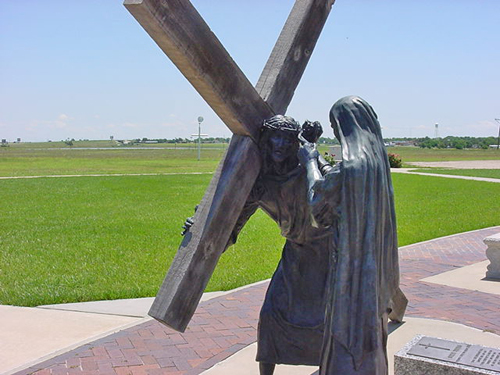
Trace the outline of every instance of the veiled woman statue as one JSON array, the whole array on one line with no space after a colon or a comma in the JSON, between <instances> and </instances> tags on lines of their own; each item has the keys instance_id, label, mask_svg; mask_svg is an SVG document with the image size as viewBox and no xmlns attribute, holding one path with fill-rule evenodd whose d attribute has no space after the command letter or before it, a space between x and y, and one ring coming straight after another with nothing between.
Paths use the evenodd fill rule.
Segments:
<instances>
[{"instance_id":1,"label":"veiled woman statue","mask_svg":"<svg viewBox=\"0 0 500 375\"><path fill-rule=\"evenodd\" d=\"M300 162L306 166L309 186L309 202L313 219L319 227L337 226L338 234L337 250L331 271L326 311L325 331L320 368L320 374L387 374L387 321L391 306L391 299L398 290L399 278L396 226L392 184L388 159L376 114L368 103L359 97L351 96L340 99L330 110L330 120L335 134L342 146L342 161L338 167L323 175L317 165L317 152L313 144L305 143L299 153Z\"/></svg>"}]
</instances>

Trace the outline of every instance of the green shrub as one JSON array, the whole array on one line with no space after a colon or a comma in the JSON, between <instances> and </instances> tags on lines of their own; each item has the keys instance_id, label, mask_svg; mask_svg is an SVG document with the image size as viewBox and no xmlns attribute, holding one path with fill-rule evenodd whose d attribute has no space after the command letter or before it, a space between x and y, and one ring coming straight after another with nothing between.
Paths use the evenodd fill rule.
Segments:
<instances>
[{"instance_id":1,"label":"green shrub","mask_svg":"<svg viewBox=\"0 0 500 375\"><path fill-rule=\"evenodd\" d=\"M333 166L336 162L333 154L330 154L325 152L325 155L324 153L323 157L329 164Z\"/></svg>"},{"instance_id":2,"label":"green shrub","mask_svg":"<svg viewBox=\"0 0 500 375\"><path fill-rule=\"evenodd\" d=\"M402 164L402 159L400 155L392 153L389 153L388 156L391 169L392 168L401 168L403 163Z\"/></svg>"}]
</instances>

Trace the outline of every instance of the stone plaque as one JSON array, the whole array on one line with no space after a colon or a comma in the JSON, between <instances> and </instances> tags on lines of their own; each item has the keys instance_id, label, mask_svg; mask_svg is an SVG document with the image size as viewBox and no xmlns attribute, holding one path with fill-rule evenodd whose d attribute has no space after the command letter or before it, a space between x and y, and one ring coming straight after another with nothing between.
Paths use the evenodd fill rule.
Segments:
<instances>
[{"instance_id":1,"label":"stone plaque","mask_svg":"<svg viewBox=\"0 0 500 375\"><path fill-rule=\"evenodd\" d=\"M500 372L500 349L491 348L445 340L431 337L422 337L407 353L407 354L429 358L457 364L479 368L487 370Z\"/></svg>"}]
</instances>

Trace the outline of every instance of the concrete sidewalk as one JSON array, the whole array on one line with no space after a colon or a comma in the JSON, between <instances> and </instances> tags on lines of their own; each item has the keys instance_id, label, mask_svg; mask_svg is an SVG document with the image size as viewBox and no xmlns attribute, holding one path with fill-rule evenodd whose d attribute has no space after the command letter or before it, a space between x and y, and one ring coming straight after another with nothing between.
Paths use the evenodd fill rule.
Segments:
<instances>
[{"instance_id":1,"label":"concrete sidewalk","mask_svg":"<svg viewBox=\"0 0 500 375\"><path fill-rule=\"evenodd\" d=\"M408 165L415 166L408 168L391 168L391 172L396 173L404 173L416 175L421 175L435 177L481 181L487 182L500 183L500 179L481 177L466 176L447 174L443 174L420 172L414 172L415 169L429 167L437 168L460 169L500 169L500 160L469 160L465 161L453 161L431 162L409 162Z\"/></svg>"},{"instance_id":2,"label":"concrete sidewalk","mask_svg":"<svg viewBox=\"0 0 500 375\"><path fill-rule=\"evenodd\" d=\"M0 374L10 374L72 350L85 344L102 338L130 327L152 320L147 314L154 298L139 298L137 299L111 300L39 306L35 308L0 305L0 370ZM201 301L206 301L229 292L213 292L204 294Z\"/></svg>"},{"instance_id":3,"label":"concrete sidewalk","mask_svg":"<svg viewBox=\"0 0 500 375\"><path fill-rule=\"evenodd\" d=\"M418 334L458 341L463 341L473 344L495 347L500 347L500 336L463 325L440 320L406 317L404 324L397 324L389 323L390 331L388 341L389 375L393 375L394 354L398 352L404 345L410 341ZM254 375L258 374L258 366L255 360L257 345L255 342L226 360L219 363L201 374L207 375L229 375L233 374L244 375ZM317 371L317 367L309 366L288 366L280 365L276 367L275 375L311 375Z\"/></svg>"},{"instance_id":4,"label":"concrete sidewalk","mask_svg":"<svg viewBox=\"0 0 500 375\"><path fill-rule=\"evenodd\" d=\"M258 315L268 282L264 281L225 293L206 294L185 334L178 333L145 316L153 299L145 299L93 302L25 308L0 305L0 374L156 374L193 375L258 374L258 367L254 359ZM410 300L405 321L398 325L392 324L388 348L392 367L392 355L418 333L488 346L500 347L500 282L484 280L486 265L484 238L500 231L499 226L437 239L400 248L401 288ZM277 366L276 375L310 374L316 371L315 367L299 366Z\"/></svg>"},{"instance_id":5,"label":"concrete sidewalk","mask_svg":"<svg viewBox=\"0 0 500 375\"><path fill-rule=\"evenodd\" d=\"M483 177L464 176L460 175L442 174L434 173L418 172L414 172L414 168L391 168L391 173L398 173L414 175L418 175L436 177L445 178L458 179L478 181L497 183L500 183L500 179Z\"/></svg>"},{"instance_id":6,"label":"concrete sidewalk","mask_svg":"<svg viewBox=\"0 0 500 375\"><path fill-rule=\"evenodd\" d=\"M410 162L407 164L413 165L419 168L426 167L446 168L457 169L500 169L500 154L499 155L499 160L474 160L452 161L428 162Z\"/></svg>"}]
</instances>

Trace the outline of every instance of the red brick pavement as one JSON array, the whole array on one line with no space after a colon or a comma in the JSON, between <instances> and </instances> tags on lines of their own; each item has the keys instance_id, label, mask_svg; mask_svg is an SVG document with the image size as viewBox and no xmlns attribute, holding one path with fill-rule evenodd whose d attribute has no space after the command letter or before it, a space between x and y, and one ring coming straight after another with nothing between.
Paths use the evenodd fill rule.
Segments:
<instances>
[{"instance_id":1,"label":"red brick pavement","mask_svg":"<svg viewBox=\"0 0 500 375\"><path fill-rule=\"evenodd\" d=\"M112 374L116 375L161 374L178 375L183 374L192 375L200 373L252 343L256 341L256 330L259 312L268 282L238 291L201 303L185 333L179 333L153 320L135 326L90 343L17 373L22 374L54 375L65 374Z\"/></svg>"},{"instance_id":2,"label":"red brick pavement","mask_svg":"<svg viewBox=\"0 0 500 375\"><path fill-rule=\"evenodd\" d=\"M401 288L409 299L409 304L406 315L411 316L451 321L495 333L500 335L500 296L471 290L457 288L420 281L421 279L482 261L487 259L485 254L486 246L483 242L484 237L500 232L500 226L477 231L469 232L400 248L400 260Z\"/></svg>"},{"instance_id":3,"label":"red brick pavement","mask_svg":"<svg viewBox=\"0 0 500 375\"><path fill-rule=\"evenodd\" d=\"M149 321L113 334L19 372L15 375L28 374L46 375L73 374L93 374L134 375L145 374L192 375L199 374L248 345L256 341L258 314L268 283L263 283L201 303L185 333L178 333L154 321ZM407 316L447 320L500 334L500 298L496 295L433 284L419 281L423 278L487 259L484 253L486 247L482 241L485 237L500 231L500 226L407 246L400 249L401 287L410 301L407 311Z\"/></svg>"}]
</instances>

